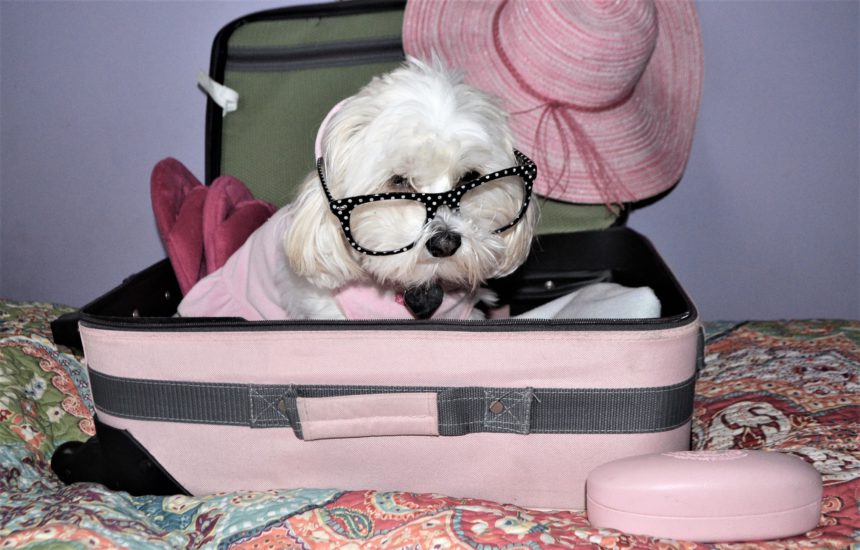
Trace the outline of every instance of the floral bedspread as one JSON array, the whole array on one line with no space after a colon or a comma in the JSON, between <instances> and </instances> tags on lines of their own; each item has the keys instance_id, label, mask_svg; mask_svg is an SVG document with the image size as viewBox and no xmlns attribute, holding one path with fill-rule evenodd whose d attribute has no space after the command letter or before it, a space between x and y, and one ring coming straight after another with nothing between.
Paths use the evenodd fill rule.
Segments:
<instances>
[{"instance_id":1,"label":"floral bedspread","mask_svg":"<svg viewBox=\"0 0 860 550\"><path fill-rule=\"evenodd\" d=\"M132 497L92 484L62 485L48 467L53 450L64 441L85 439L93 432L92 403L82 358L50 342L49 321L67 310L50 304L0 302L0 548L57 549L248 548L463 549L614 548L694 549L711 548L844 548L860 542L860 322L831 320L707 324L706 364L698 379L694 426L694 447L708 449L773 449L797 455L816 467L824 478L825 494L820 524L814 531L790 539L742 544L705 545L673 540L663 540L591 528L584 513L535 511L493 502L425 494L309 489L219 494L196 497Z\"/></svg>"}]
</instances>

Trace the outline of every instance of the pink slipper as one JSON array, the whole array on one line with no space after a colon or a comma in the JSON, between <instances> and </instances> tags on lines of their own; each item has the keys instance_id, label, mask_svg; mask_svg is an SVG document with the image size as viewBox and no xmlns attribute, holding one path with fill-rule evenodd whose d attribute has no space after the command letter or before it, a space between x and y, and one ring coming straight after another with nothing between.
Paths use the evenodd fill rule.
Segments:
<instances>
[{"instance_id":1,"label":"pink slipper","mask_svg":"<svg viewBox=\"0 0 860 550\"><path fill-rule=\"evenodd\" d=\"M207 272L210 273L221 267L227 260L246 240L260 226L275 212L275 208L267 202L254 198L243 182L233 177L224 175L214 180L210 186L203 206L202 223L203 245Z\"/></svg>"},{"instance_id":2,"label":"pink slipper","mask_svg":"<svg viewBox=\"0 0 860 550\"><path fill-rule=\"evenodd\" d=\"M172 158L166 158L155 165L151 178L151 197L153 210L158 230L177 278L180 288L184 294L201 278L206 274L204 251L202 215L204 202L207 195L207 188L199 182L182 163Z\"/></svg>"}]
</instances>

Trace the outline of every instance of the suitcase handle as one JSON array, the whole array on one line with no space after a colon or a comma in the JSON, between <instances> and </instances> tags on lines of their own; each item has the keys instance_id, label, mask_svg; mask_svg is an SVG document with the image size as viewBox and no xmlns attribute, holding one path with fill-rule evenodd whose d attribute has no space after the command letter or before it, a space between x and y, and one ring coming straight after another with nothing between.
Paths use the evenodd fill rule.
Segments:
<instances>
[{"instance_id":1,"label":"suitcase handle","mask_svg":"<svg viewBox=\"0 0 860 550\"><path fill-rule=\"evenodd\" d=\"M303 440L383 436L410 435L438 436L437 393L427 393L399 393L356 395L312 398L296 398L296 404L301 426Z\"/></svg>"}]
</instances>

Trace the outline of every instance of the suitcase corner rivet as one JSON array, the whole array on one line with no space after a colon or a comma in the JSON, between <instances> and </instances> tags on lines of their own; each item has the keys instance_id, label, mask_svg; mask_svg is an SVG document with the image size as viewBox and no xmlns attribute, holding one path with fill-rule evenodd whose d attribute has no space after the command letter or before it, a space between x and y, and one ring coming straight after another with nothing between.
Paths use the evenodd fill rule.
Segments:
<instances>
[{"instance_id":1,"label":"suitcase corner rivet","mask_svg":"<svg viewBox=\"0 0 860 550\"><path fill-rule=\"evenodd\" d=\"M555 288L555 284L553 280L549 280L545 281L544 286L545 290L552 290Z\"/></svg>"},{"instance_id":2,"label":"suitcase corner rivet","mask_svg":"<svg viewBox=\"0 0 860 550\"><path fill-rule=\"evenodd\" d=\"M489 404L489 410L490 412L497 415L504 412L505 408L504 404L500 400L495 400Z\"/></svg>"},{"instance_id":3,"label":"suitcase corner rivet","mask_svg":"<svg viewBox=\"0 0 860 550\"><path fill-rule=\"evenodd\" d=\"M140 317L140 313L138 309L134 309L131 314L132 316L132 317L136 318Z\"/></svg>"},{"instance_id":4,"label":"suitcase corner rivet","mask_svg":"<svg viewBox=\"0 0 860 550\"><path fill-rule=\"evenodd\" d=\"M277 407L278 411L282 414L286 414L287 410L287 407L286 402L282 397L277 403Z\"/></svg>"},{"instance_id":5,"label":"suitcase corner rivet","mask_svg":"<svg viewBox=\"0 0 860 550\"><path fill-rule=\"evenodd\" d=\"M172 296L170 291L169 290L164 292L164 299L169 302Z\"/></svg>"}]
</instances>

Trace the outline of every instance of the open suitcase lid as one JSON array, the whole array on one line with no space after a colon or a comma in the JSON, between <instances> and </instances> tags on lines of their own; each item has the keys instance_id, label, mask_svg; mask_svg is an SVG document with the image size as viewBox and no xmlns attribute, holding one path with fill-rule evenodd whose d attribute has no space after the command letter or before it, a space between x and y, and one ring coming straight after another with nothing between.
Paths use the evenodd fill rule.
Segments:
<instances>
[{"instance_id":1,"label":"open suitcase lid","mask_svg":"<svg viewBox=\"0 0 860 550\"><path fill-rule=\"evenodd\" d=\"M695 306L648 240L625 226L602 205L577 205L542 201L541 235L524 265L512 275L489 284L515 315L595 282L609 281L630 287L649 286L660 300L661 315L653 318L434 320L317 320L251 321L226 317L175 318L181 294L171 263L166 259L133 276L73 314L51 323L55 342L80 347L79 322L86 340L90 379L99 416L98 437L55 454L52 466L65 481L87 480L134 493L211 492L184 473L234 480L242 468L258 479L261 473L245 453L252 447L281 473L298 473L298 480L264 481L265 486L379 484L379 480L355 478L360 469L321 466L320 471L345 473L349 480L314 482L303 469L283 468L284 464L322 464L318 456L300 454L318 448L329 458L354 452L354 446L332 453L330 443L357 439L373 445L403 436L389 457L424 473L439 463L433 452L424 452L416 436L460 442L451 455L459 455L487 433L522 455L506 461L518 471L506 474L493 452L485 452L458 476L443 475L444 483L417 487L421 492L465 493L463 480L482 481L489 470L500 480L485 485L510 491L486 495L490 498L545 507L576 507L590 461L638 450L688 449L696 371L703 362L703 342ZM401 28L405 0L357 0L260 12L231 22L215 36L208 83L226 86L238 95L237 108L227 113L211 98L207 104L206 182L227 174L243 180L257 197L279 206L289 203L314 162L313 144L319 125L331 107L373 78L402 63ZM266 437L265 446L250 441L227 450L222 441L236 441L237 432L207 438L219 447L212 451L199 438L212 427L248 427L240 437ZM461 351L451 377L440 381L437 354L460 348L465 336L474 344ZM549 473L538 488L504 484L524 469ZM230 472L220 473L187 460L192 447ZM417 476L399 480L383 460L375 466L393 486L409 488ZM534 433L552 444L543 451L521 444L521 436ZM361 360L338 372L335 350ZM379 357L382 347L396 359L397 377ZM164 434L191 427L181 446ZM595 435L608 435L613 443L593 452ZM349 412L331 423L332 397L335 410L350 402ZM290 428L295 436L272 435L263 428ZM234 353L248 348L258 355L237 359ZM277 380L258 379L270 365ZM547 368L546 375L534 377L538 363ZM161 451L180 451L178 463ZM295 358L294 369L285 369L285 357ZM149 422L144 430L122 422ZM411 357L410 369L402 369L403 357ZM324 438L322 446L304 443ZM562 434L586 439L563 440ZM213 380L219 371L229 379ZM459 366L476 365L474 372Z\"/></svg>"},{"instance_id":2,"label":"open suitcase lid","mask_svg":"<svg viewBox=\"0 0 860 550\"><path fill-rule=\"evenodd\" d=\"M305 176L314 168L313 143L321 121L335 104L356 92L374 77L394 69L405 60L401 37L405 0L350 0L342 2L297 6L254 13L229 23L216 36L213 44L209 75L211 80L238 93L237 109L228 113L210 97L207 103L206 124L206 180L209 184L220 175L230 175L242 180L257 197L280 207L292 200ZM603 229L623 222L625 216L618 217L602 205L573 204L540 199L541 217L538 233L559 233L590 229Z\"/></svg>"}]
</instances>

